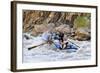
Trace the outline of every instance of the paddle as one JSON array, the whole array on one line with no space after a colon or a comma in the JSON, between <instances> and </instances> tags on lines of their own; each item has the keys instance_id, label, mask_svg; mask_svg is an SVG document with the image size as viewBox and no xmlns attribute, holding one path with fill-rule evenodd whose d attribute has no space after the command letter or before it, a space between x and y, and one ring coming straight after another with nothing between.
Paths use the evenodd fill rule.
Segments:
<instances>
[{"instance_id":1,"label":"paddle","mask_svg":"<svg viewBox=\"0 0 100 73\"><path fill-rule=\"evenodd\" d=\"M47 42L43 43L35 46L33 46L27 49L30 50L39 46L46 44Z\"/></svg>"},{"instance_id":2,"label":"paddle","mask_svg":"<svg viewBox=\"0 0 100 73\"><path fill-rule=\"evenodd\" d=\"M49 40L41 44L34 46L33 46L27 49L30 50L37 47L48 43L49 41L50 44L55 42Z\"/></svg>"},{"instance_id":3,"label":"paddle","mask_svg":"<svg viewBox=\"0 0 100 73\"><path fill-rule=\"evenodd\" d=\"M70 42L79 48L81 47L77 45L76 44L69 40L68 41Z\"/></svg>"}]
</instances>

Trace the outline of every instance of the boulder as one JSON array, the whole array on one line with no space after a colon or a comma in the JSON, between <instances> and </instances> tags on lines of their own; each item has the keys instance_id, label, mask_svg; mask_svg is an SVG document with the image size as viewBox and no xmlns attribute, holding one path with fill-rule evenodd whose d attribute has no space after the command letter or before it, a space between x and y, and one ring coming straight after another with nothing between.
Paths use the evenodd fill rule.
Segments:
<instances>
[{"instance_id":1,"label":"boulder","mask_svg":"<svg viewBox=\"0 0 100 73\"><path fill-rule=\"evenodd\" d=\"M44 25L45 24L38 25L34 25L34 27L32 31L32 35L34 35L35 36L44 32L54 30L52 29L56 26L54 25L56 24L51 23Z\"/></svg>"},{"instance_id":2,"label":"boulder","mask_svg":"<svg viewBox=\"0 0 100 73\"><path fill-rule=\"evenodd\" d=\"M91 36L91 35L88 28L87 29L85 28L78 28L75 32L75 37L73 38L81 41L90 40Z\"/></svg>"},{"instance_id":3,"label":"boulder","mask_svg":"<svg viewBox=\"0 0 100 73\"><path fill-rule=\"evenodd\" d=\"M70 33L70 26L65 24L61 25L55 28L56 31L67 33Z\"/></svg>"}]
</instances>

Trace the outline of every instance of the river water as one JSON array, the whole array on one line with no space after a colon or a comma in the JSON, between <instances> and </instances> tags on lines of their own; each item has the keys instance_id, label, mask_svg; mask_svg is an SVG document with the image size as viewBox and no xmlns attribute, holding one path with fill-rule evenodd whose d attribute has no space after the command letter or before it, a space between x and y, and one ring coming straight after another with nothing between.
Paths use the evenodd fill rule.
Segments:
<instances>
[{"instance_id":1,"label":"river water","mask_svg":"<svg viewBox=\"0 0 100 73\"><path fill-rule=\"evenodd\" d=\"M76 60L86 60L91 58L91 41L80 41L69 39L71 41L79 46L81 48L77 48L79 49L75 51L73 50L58 50L54 49L51 45L47 44L42 45L30 50L28 50L28 48L34 45L39 44L43 42L43 39L42 41L40 36L36 37L33 37L28 34L27 34L30 39L25 39L23 36L23 50L22 48L23 52L22 50L23 54L22 55L23 59L23 63L30 63L34 62L32 63L39 62L48 62L52 61L50 62L54 61L52 62L57 61L69 61L73 60L71 61Z\"/></svg>"}]
</instances>

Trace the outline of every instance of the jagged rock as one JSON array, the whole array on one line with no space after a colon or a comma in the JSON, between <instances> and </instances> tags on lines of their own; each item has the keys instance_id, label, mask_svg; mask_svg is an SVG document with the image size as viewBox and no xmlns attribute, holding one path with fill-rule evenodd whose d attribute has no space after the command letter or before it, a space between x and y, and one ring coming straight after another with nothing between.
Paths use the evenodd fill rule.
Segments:
<instances>
[{"instance_id":1,"label":"jagged rock","mask_svg":"<svg viewBox=\"0 0 100 73\"><path fill-rule=\"evenodd\" d=\"M40 11L28 10L24 10L23 13L23 28L26 33L26 29L28 32L27 28L30 28L34 26L32 25L37 25L46 24L53 23L57 25L55 26L58 26L62 24L67 24L71 23L72 18L74 21L75 17L73 19L73 15L75 15L74 11L73 13L62 12L58 12L44 11Z\"/></svg>"},{"instance_id":2,"label":"jagged rock","mask_svg":"<svg viewBox=\"0 0 100 73\"><path fill-rule=\"evenodd\" d=\"M57 31L64 32L66 35L71 34L68 36L72 36L75 38L73 39L83 40L87 40L91 38L90 35L91 34L90 27L91 27L90 24L90 16L92 16L88 13L84 13L70 12L64 12L46 11L30 10L23 10L23 32L31 32L33 36L37 36L37 35L42 33L48 30ZM79 28L81 27L85 27L86 28ZM75 30L71 30L73 29L75 28ZM88 27L86 30L87 25ZM86 26L85 25L86 23Z\"/></svg>"}]
</instances>

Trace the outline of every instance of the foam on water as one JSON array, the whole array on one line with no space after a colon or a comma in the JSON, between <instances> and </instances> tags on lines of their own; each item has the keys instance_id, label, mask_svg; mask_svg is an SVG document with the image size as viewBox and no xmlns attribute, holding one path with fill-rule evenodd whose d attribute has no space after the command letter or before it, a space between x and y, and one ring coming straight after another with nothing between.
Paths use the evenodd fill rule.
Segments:
<instances>
[{"instance_id":1,"label":"foam on water","mask_svg":"<svg viewBox=\"0 0 100 73\"><path fill-rule=\"evenodd\" d=\"M51 45L47 44L42 45L35 48L31 50L28 50L28 48L35 45L40 44L43 42L44 42L39 35L39 37L32 37L32 36L28 34L28 37L31 39L28 39L28 40L23 37L23 56L22 54L23 58L23 63L39 62L43 62L54 61L60 61L67 60L65 61L74 60L81 60L90 59L91 57L91 42L89 41L80 41L68 39L71 41L81 47L76 51L76 52L72 50L67 51L69 50L57 50L53 48L52 47Z\"/></svg>"}]
</instances>

